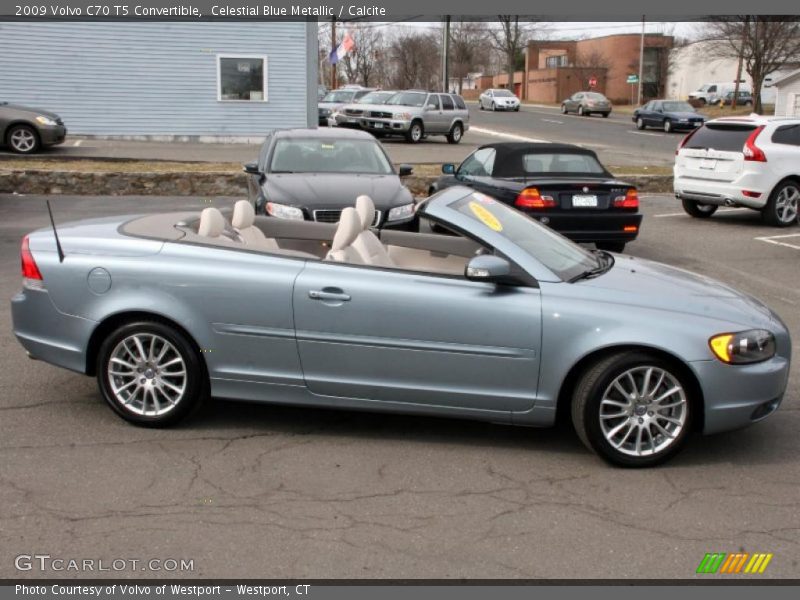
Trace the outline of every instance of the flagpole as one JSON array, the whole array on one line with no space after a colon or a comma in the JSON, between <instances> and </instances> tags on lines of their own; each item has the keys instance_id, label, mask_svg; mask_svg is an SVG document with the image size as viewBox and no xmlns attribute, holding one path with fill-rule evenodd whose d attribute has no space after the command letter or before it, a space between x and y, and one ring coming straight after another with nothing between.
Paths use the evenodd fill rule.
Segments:
<instances>
[{"instance_id":1,"label":"flagpole","mask_svg":"<svg viewBox=\"0 0 800 600\"><path fill-rule=\"evenodd\" d=\"M331 48L335 51L337 47L336 40L336 18L334 15L331 19ZM331 63L331 90L335 90L337 87L337 63Z\"/></svg>"}]
</instances>

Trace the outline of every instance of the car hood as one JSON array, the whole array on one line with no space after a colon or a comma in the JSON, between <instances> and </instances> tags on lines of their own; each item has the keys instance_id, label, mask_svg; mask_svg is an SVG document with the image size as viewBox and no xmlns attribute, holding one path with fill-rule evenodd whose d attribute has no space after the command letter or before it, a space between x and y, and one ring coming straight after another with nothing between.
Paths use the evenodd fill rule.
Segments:
<instances>
[{"instance_id":1,"label":"car hood","mask_svg":"<svg viewBox=\"0 0 800 600\"><path fill-rule=\"evenodd\" d=\"M745 328L769 327L779 321L772 311L759 300L718 281L686 270L647 260L615 254L615 265L610 271L594 279L582 280L579 285L593 288L597 291L607 290L611 301L624 303L645 308L706 317L740 325Z\"/></svg>"},{"instance_id":2,"label":"car hood","mask_svg":"<svg viewBox=\"0 0 800 600\"><path fill-rule=\"evenodd\" d=\"M311 210L319 208L342 208L354 205L357 197L363 194L370 195L377 209L381 210L413 202L411 194L396 175L332 174L298 173L296 174L268 174L264 187L265 197L271 201L305 207Z\"/></svg>"},{"instance_id":3,"label":"car hood","mask_svg":"<svg viewBox=\"0 0 800 600\"><path fill-rule=\"evenodd\" d=\"M28 113L34 116L39 115L45 116L54 119L58 119L59 115L50 111L19 105L8 103L10 104L0 104L0 108L5 108L12 109L15 111Z\"/></svg>"}]
</instances>

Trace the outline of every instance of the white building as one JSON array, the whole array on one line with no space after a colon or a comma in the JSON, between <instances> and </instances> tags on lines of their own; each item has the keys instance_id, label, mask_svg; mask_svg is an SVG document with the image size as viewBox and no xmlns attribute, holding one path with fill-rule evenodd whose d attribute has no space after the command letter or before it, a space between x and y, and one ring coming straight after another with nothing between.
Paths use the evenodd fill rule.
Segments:
<instances>
[{"instance_id":1,"label":"white building","mask_svg":"<svg viewBox=\"0 0 800 600\"><path fill-rule=\"evenodd\" d=\"M784 75L773 82L773 86L776 92L775 111L775 116L793 116L800 117L800 68L790 73Z\"/></svg>"}]
</instances>

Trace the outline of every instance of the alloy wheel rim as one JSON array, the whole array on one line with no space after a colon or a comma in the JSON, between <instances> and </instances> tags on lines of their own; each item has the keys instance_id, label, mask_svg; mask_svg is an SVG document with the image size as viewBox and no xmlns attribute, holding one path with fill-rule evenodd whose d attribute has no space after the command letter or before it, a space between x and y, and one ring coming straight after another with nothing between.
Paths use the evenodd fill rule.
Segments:
<instances>
[{"instance_id":1,"label":"alloy wheel rim","mask_svg":"<svg viewBox=\"0 0 800 600\"><path fill-rule=\"evenodd\" d=\"M17 150L21 152L27 152L33 149L35 145L35 137L31 132L25 129L18 129L11 134L11 145Z\"/></svg>"},{"instance_id":2,"label":"alloy wheel rim","mask_svg":"<svg viewBox=\"0 0 800 600\"><path fill-rule=\"evenodd\" d=\"M107 368L108 379L112 392L119 403L127 410L139 416L161 416L173 410L184 397L188 381L186 367L183 357L171 342L160 336L148 333L137 333L129 336L120 341L113 350Z\"/></svg>"},{"instance_id":3,"label":"alloy wheel rim","mask_svg":"<svg viewBox=\"0 0 800 600\"><path fill-rule=\"evenodd\" d=\"M638 457L655 455L662 452L674 444L685 427L688 413L688 402L684 388L674 376L664 369L654 366L640 366L627 370L615 378L605 390L601 399L599 416L602 432L607 442L617 451L625 455Z\"/></svg>"},{"instance_id":4,"label":"alloy wheel rim","mask_svg":"<svg viewBox=\"0 0 800 600\"><path fill-rule=\"evenodd\" d=\"M794 186L786 186L781 191L778 196L775 206L777 218L783 223L789 223L795 220L798 215L798 202L800 199L800 189Z\"/></svg>"},{"instance_id":5,"label":"alloy wheel rim","mask_svg":"<svg viewBox=\"0 0 800 600\"><path fill-rule=\"evenodd\" d=\"M419 125L414 125L412 129L412 138L416 141L420 139L421 137L421 129Z\"/></svg>"},{"instance_id":6,"label":"alloy wheel rim","mask_svg":"<svg viewBox=\"0 0 800 600\"><path fill-rule=\"evenodd\" d=\"M456 126L453 131L453 139L457 141L458 140L460 140L461 136L461 131L460 127Z\"/></svg>"}]
</instances>

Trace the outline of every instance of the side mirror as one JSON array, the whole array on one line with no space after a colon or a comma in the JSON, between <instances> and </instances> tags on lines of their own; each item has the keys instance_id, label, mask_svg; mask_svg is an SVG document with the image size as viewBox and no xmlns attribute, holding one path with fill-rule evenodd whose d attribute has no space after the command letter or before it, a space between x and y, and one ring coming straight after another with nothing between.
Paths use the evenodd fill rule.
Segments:
<instances>
[{"instance_id":1,"label":"side mirror","mask_svg":"<svg viewBox=\"0 0 800 600\"><path fill-rule=\"evenodd\" d=\"M261 175L262 173L259 168L258 163L254 162L246 163L243 167L243 172L253 175Z\"/></svg>"},{"instance_id":2,"label":"side mirror","mask_svg":"<svg viewBox=\"0 0 800 600\"><path fill-rule=\"evenodd\" d=\"M456 171L455 165L451 163L446 163L442 165L441 169L443 174L453 175Z\"/></svg>"},{"instance_id":3,"label":"side mirror","mask_svg":"<svg viewBox=\"0 0 800 600\"><path fill-rule=\"evenodd\" d=\"M410 176L413 172L413 166L409 164L400 164L398 169L398 173L400 177Z\"/></svg>"},{"instance_id":4,"label":"side mirror","mask_svg":"<svg viewBox=\"0 0 800 600\"><path fill-rule=\"evenodd\" d=\"M487 254L473 257L468 263L465 269L465 276L468 280L475 281L480 281L492 283L512 283L511 270L511 266L509 262L503 258L496 256Z\"/></svg>"}]
</instances>

